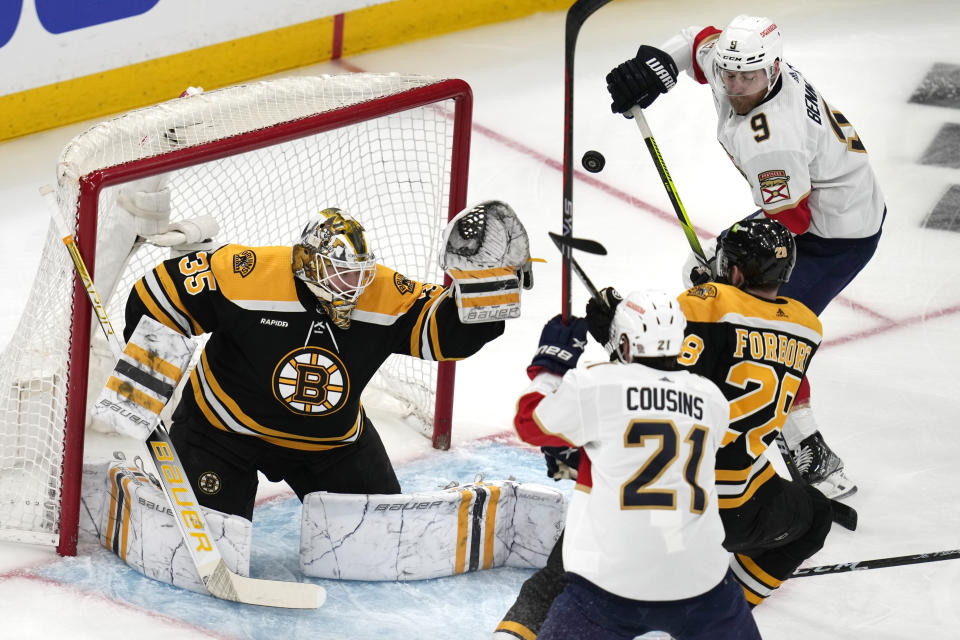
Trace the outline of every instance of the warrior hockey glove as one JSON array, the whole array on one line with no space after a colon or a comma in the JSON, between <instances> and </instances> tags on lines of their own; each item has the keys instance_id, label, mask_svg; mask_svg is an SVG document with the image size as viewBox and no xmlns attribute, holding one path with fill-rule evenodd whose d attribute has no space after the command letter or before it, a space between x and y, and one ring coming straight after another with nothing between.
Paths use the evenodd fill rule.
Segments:
<instances>
[{"instance_id":1,"label":"warrior hockey glove","mask_svg":"<svg viewBox=\"0 0 960 640\"><path fill-rule=\"evenodd\" d=\"M603 304L592 298L588 301L586 307L586 320L590 334L600 345L608 345L610 326L616 308L622 300L622 296L612 287L607 287L598 292Z\"/></svg>"},{"instance_id":2,"label":"warrior hockey glove","mask_svg":"<svg viewBox=\"0 0 960 640\"><path fill-rule=\"evenodd\" d=\"M676 85L678 70L674 61L668 53L654 47L643 45L639 49L636 57L617 66L606 77L607 87L612 99L611 110L615 113L620 113L630 118L629 111L635 104L645 109L650 106L659 95L667 92Z\"/></svg>"},{"instance_id":3,"label":"warrior hockey glove","mask_svg":"<svg viewBox=\"0 0 960 640\"><path fill-rule=\"evenodd\" d=\"M527 371L531 376L540 369L545 369L562 376L568 370L575 367L586 345L587 322L582 318L572 316L568 318L569 324L564 324L559 314L546 323L542 331L538 349Z\"/></svg>"}]
</instances>

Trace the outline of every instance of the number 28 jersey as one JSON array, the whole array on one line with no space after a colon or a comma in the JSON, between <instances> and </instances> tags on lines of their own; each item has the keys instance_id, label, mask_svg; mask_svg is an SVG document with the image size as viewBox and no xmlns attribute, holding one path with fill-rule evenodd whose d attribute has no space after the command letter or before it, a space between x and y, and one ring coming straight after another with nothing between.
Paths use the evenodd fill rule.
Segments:
<instances>
[{"instance_id":1,"label":"number 28 jersey","mask_svg":"<svg viewBox=\"0 0 960 640\"><path fill-rule=\"evenodd\" d=\"M677 298L687 319L685 344L678 360L683 365L715 382L729 401L729 429L722 448L717 455L717 480L721 508L736 508L754 496L775 473L764 453L780 432L801 382L822 339L822 326L815 314L800 302L786 297L779 297L772 301L761 299L728 284L709 283L689 289Z\"/></svg>"},{"instance_id":2,"label":"number 28 jersey","mask_svg":"<svg viewBox=\"0 0 960 640\"><path fill-rule=\"evenodd\" d=\"M634 600L665 601L695 597L718 585L728 568L728 555L721 544L724 537L714 480L714 457L727 429L728 403L718 388L706 378L686 371L662 371L639 364L601 363L569 371L562 379L551 373L540 373L519 401L515 424L519 436L529 443L550 446L582 446L576 488L568 509L563 547L564 567L611 593Z\"/></svg>"}]
</instances>

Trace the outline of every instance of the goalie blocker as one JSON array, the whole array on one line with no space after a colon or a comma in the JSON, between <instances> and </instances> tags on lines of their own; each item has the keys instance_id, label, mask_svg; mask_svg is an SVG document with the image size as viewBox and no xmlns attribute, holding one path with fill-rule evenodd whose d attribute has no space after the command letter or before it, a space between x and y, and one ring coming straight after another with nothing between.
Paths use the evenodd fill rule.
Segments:
<instances>
[{"instance_id":1,"label":"goalie blocker","mask_svg":"<svg viewBox=\"0 0 960 640\"><path fill-rule=\"evenodd\" d=\"M460 321L464 323L492 322L520 317L520 290L533 288L533 280L528 236L522 224L510 206L500 201L489 200L467 208L451 219L444 231L440 264L453 280L454 292Z\"/></svg>"},{"instance_id":2,"label":"goalie blocker","mask_svg":"<svg viewBox=\"0 0 960 640\"><path fill-rule=\"evenodd\" d=\"M140 440L145 440L159 422L161 412L173 395L195 349L195 341L178 333L147 316L143 316L130 338L92 409L92 418L116 432Z\"/></svg>"}]
</instances>

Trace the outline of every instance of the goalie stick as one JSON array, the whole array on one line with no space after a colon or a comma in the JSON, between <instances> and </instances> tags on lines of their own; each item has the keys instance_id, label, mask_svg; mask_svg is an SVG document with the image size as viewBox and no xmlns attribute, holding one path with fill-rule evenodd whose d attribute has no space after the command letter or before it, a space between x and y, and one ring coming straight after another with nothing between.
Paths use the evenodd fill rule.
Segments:
<instances>
[{"instance_id":1,"label":"goalie stick","mask_svg":"<svg viewBox=\"0 0 960 640\"><path fill-rule=\"evenodd\" d=\"M857 571L932 562L960 558L960 549L950 550L867 560L798 568L792 575L791 578Z\"/></svg>"},{"instance_id":2,"label":"goalie stick","mask_svg":"<svg viewBox=\"0 0 960 640\"><path fill-rule=\"evenodd\" d=\"M572 201L574 164L573 149L573 106L574 84L574 62L576 43L579 32L588 17L611 0L577 0L567 11L565 24L564 103L564 114L563 183L562 236L572 237L573 207ZM572 248L568 245L560 246L562 257L562 271L561 290L562 298L561 317L565 323L571 314L572 294L570 283L572 260Z\"/></svg>"},{"instance_id":3,"label":"goalie stick","mask_svg":"<svg viewBox=\"0 0 960 640\"><path fill-rule=\"evenodd\" d=\"M311 609L320 607L326 599L326 592L321 586L308 583L278 581L245 577L231 571L223 561L185 472L163 423L159 422L143 444L156 466L161 484L188 551L200 577L210 594L220 599L248 604L286 608ZM73 263L77 275L88 296L102 331L115 356L119 357L123 347L97 291L72 233L61 218L52 187L44 186L41 190L53 220Z\"/></svg>"}]
</instances>

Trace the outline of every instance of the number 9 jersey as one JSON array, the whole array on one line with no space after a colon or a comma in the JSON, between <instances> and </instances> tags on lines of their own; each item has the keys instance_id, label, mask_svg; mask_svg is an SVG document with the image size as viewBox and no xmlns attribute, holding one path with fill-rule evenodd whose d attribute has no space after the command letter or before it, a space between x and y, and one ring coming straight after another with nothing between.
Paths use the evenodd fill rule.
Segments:
<instances>
[{"instance_id":1,"label":"number 9 jersey","mask_svg":"<svg viewBox=\"0 0 960 640\"><path fill-rule=\"evenodd\" d=\"M745 115L737 115L732 106L713 60L720 30L710 26L700 30L690 26L662 46L672 53L679 68L711 88L718 116L717 139L750 186L755 204L770 218L778 220L797 235L809 232L822 238L862 238L872 236L880 229L885 209L884 199L875 174L870 166L866 149L852 123L825 99L795 67L781 59L778 79L763 100Z\"/></svg>"}]
</instances>

